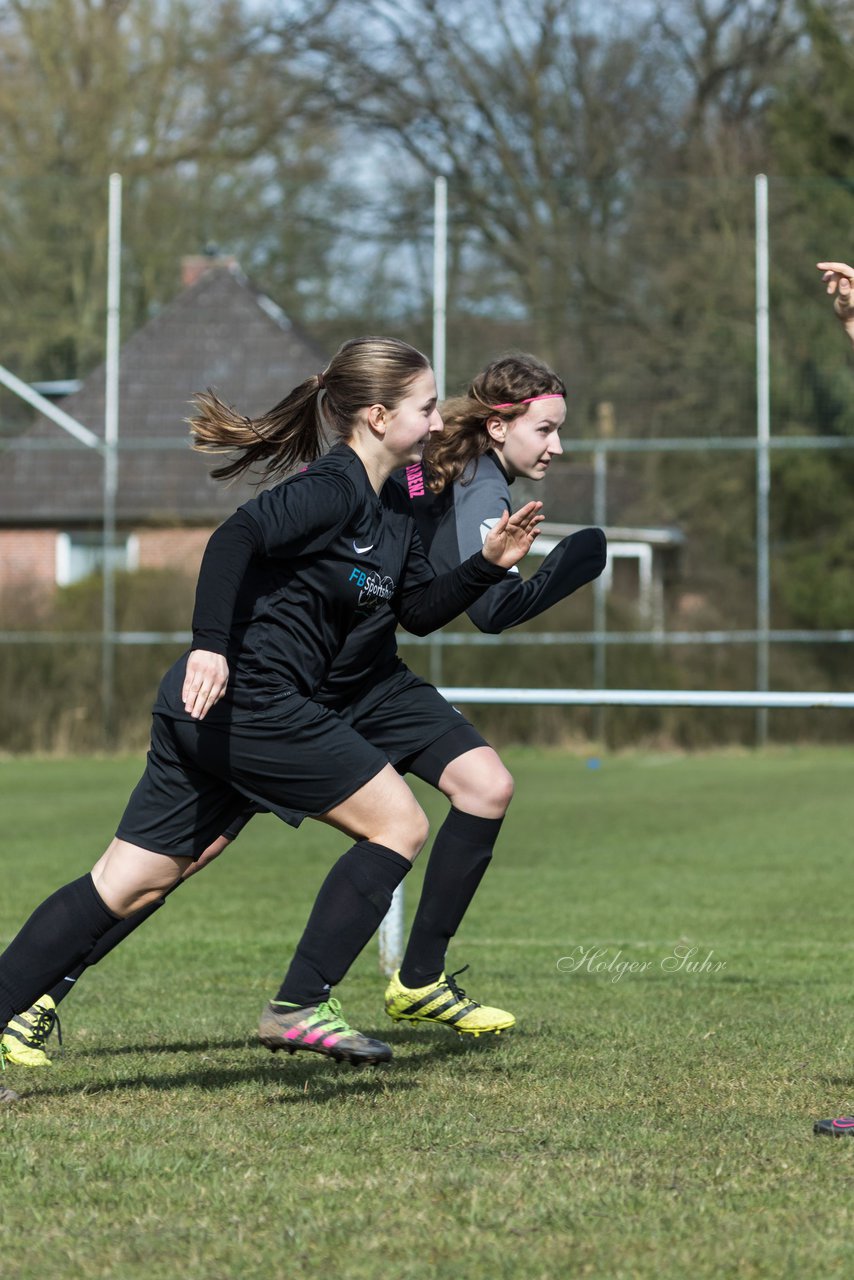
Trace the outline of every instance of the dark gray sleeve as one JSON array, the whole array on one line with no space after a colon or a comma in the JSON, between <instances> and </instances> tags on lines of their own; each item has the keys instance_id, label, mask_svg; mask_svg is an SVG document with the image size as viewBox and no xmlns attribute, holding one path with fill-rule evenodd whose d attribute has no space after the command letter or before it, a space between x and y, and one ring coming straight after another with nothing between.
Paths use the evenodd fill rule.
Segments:
<instances>
[{"instance_id":1,"label":"dark gray sleeve","mask_svg":"<svg viewBox=\"0 0 854 1280\"><path fill-rule=\"evenodd\" d=\"M544 560L537 572L525 581L517 570L510 571L504 579L491 587L467 609L468 615L480 631L495 634L533 618L600 575L606 564L606 538L600 529L584 529L562 540ZM469 485L457 480L454 486L453 538L447 529L433 541L431 558L437 571L450 568L455 557L457 563L481 548L490 528L511 506L509 485L497 466L488 458L481 461Z\"/></svg>"},{"instance_id":2,"label":"dark gray sleeve","mask_svg":"<svg viewBox=\"0 0 854 1280\"><path fill-rule=\"evenodd\" d=\"M510 575L487 591L466 612L481 631L495 634L535 617L599 576L605 567L607 555L605 534L599 528L587 528L579 531L562 540L545 558L536 573L526 580Z\"/></svg>"}]
</instances>

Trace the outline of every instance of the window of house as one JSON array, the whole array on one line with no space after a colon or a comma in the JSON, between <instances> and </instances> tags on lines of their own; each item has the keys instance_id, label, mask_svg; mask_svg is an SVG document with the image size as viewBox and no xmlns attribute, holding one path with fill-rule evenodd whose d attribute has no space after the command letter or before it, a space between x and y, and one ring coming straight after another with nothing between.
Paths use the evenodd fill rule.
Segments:
<instances>
[{"instance_id":1,"label":"window of house","mask_svg":"<svg viewBox=\"0 0 854 1280\"><path fill-rule=\"evenodd\" d=\"M78 531L67 533L61 533L57 536L56 555L56 581L59 586L70 585L102 570L105 560L104 554L103 537L100 531ZM139 549L137 535L117 533L111 553L112 566L117 570L133 570L138 567Z\"/></svg>"}]
</instances>

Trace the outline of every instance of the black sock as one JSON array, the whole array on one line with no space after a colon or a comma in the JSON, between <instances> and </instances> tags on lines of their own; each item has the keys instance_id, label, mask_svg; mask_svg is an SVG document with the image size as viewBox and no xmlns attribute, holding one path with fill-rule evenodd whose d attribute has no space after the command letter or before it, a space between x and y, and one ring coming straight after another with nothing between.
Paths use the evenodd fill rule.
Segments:
<instances>
[{"instance_id":1,"label":"black sock","mask_svg":"<svg viewBox=\"0 0 854 1280\"><path fill-rule=\"evenodd\" d=\"M165 904L165 895L125 919L119 919L106 933L101 936L83 962L75 967L49 990L48 994L57 1006L69 994L77 980L87 968L96 964ZM179 881L167 892L172 893L183 881Z\"/></svg>"},{"instance_id":2,"label":"black sock","mask_svg":"<svg viewBox=\"0 0 854 1280\"><path fill-rule=\"evenodd\" d=\"M91 875L87 874L55 892L36 909L0 958L0 1027L5 1026L14 1014L27 1010L64 975L72 971L91 951L95 944L120 918L106 907L95 888Z\"/></svg>"},{"instance_id":3,"label":"black sock","mask_svg":"<svg viewBox=\"0 0 854 1280\"><path fill-rule=\"evenodd\" d=\"M400 972L400 979L404 986L417 989L437 980L443 971L447 947L458 928L487 868L504 818L491 819L465 813L452 807L435 838L427 866L421 895Z\"/></svg>"},{"instance_id":4,"label":"black sock","mask_svg":"<svg viewBox=\"0 0 854 1280\"><path fill-rule=\"evenodd\" d=\"M412 865L403 856L379 844L362 840L345 853L331 869L321 888L276 1000L300 1006L315 1004L327 999L331 987L339 983L378 927L388 910L395 889Z\"/></svg>"}]
</instances>

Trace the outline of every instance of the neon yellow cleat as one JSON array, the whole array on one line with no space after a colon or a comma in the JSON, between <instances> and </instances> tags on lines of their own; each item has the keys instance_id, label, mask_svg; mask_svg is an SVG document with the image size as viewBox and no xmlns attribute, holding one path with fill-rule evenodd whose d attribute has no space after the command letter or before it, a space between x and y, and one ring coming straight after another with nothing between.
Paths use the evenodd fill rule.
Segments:
<instances>
[{"instance_id":1,"label":"neon yellow cleat","mask_svg":"<svg viewBox=\"0 0 854 1280\"><path fill-rule=\"evenodd\" d=\"M0 1040L0 1049L5 1060L18 1066L35 1067L46 1067L52 1064L43 1047L56 1025L59 1030L59 1021L54 1000L48 995L44 995L28 1010L15 1016L7 1025Z\"/></svg>"},{"instance_id":2,"label":"neon yellow cleat","mask_svg":"<svg viewBox=\"0 0 854 1280\"><path fill-rule=\"evenodd\" d=\"M385 993L385 1011L395 1021L428 1022L448 1026L457 1032L476 1036L487 1033L499 1034L515 1025L515 1017L509 1012L483 1005L467 996L455 981L457 974L466 971L462 969L448 976L443 973L437 981L421 988L409 989L401 984L398 970L394 973Z\"/></svg>"},{"instance_id":3,"label":"neon yellow cleat","mask_svg":"<svg viewBox=\"0 0 854 1280\"><path fill-rule=\"evenodd\" d=\"M4 1086L0 1086L0 1106L10 1104L19 1100L20 1095L10 1088ZM0 1068L5 1073L6 1065L6 1051L0 1039Z\"/></svg>"}]
</instances>

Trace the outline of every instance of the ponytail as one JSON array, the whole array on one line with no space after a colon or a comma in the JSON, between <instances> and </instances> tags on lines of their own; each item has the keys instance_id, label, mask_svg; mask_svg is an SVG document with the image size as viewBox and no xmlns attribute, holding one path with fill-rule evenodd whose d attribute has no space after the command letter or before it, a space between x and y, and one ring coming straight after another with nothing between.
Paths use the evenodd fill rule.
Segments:
<instances>
[{"instance_id":1,"label":"ponytail","mask_svg":"<svg viewBox=\"0 0 854 1280\"><path fill-rule=\"evenodd\" d=\"M280 478L295 469L299 464L312 462L322 451L323 435L319 412L320 388L318 377L314 376L294 389L285 399L256 419L245 417L226 405L211 390L194 396L197 412L189 421L195 450L211 454L238 453L236 457L211 471L215 479L231 479L267 460L262 472L264 479Z\"/></svg>"},{"instance_id":2,"label":"ponytail","mask_svg":"<svg viewBox=\"0 0 854 1280\"><path fill-rule=\"evenodd\" d=\"M430 366L425 356L407 344L393 338L365 337L345 342L322 373L314 375L292 390L281 402L259 417L251 420L226 405L210 390L194 396L197 412L189 421L194 448L205 453L238 455L211 472L216 479L231 479L262 462L261 479L280 479L300 465L312 462L326 450L331 436L346 442L352 434L358 411L378 403L392 410L404 398L413 379Z\"/></svg>"}]
</instances>

